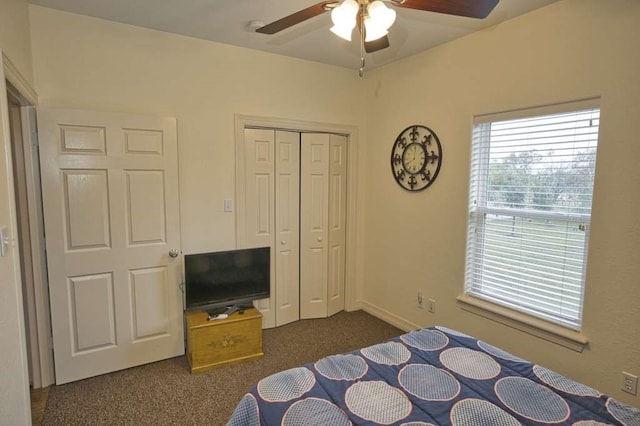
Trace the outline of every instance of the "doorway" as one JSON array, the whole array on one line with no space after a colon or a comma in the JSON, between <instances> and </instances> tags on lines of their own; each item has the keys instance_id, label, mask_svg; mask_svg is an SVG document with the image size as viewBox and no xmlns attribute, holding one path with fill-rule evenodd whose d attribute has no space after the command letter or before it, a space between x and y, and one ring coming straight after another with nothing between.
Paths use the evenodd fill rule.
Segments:
<instances>
[{"instance_id":1,"label":"doorway","mask_svg":"<svg viewBox=\"0 0 640 426\"><path fill-rule=\"evenodd\" d=\"M53 383L53 353L51 349L51 339L46 261L44 242L43 211L42 207L40 174L37 141L35 107L11 84L7 81L7 94L8 106L16 213L18 250L20 261L20 271L23 300L23 306L29 377L30 386L35 389L44 388Z\"/></svg>"}]
</instances>

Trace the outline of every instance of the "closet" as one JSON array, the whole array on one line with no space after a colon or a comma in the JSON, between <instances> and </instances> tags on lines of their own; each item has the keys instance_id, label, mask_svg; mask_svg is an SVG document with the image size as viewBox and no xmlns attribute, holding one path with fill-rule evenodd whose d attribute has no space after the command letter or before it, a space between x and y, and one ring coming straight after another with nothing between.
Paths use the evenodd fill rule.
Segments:
<instances>
[{"instance_id":1,"label":"closet","mask_svg":"<svg viewBox=\"0 0 640 426\"><path fill-rule=\"evenodd\" d=\"M243 196L244 217L239 226L243 228L239 234L239 247L271 247L271 297L257 303L263 314L265 327L279 326L299 319L327 317L344 309L345 267L346 244L347 136L325 133L310 133L259 128L244 128L244 155L239 155L237 161L243 161L244 176L240 176Z\"/></svg>"}]
</instances>

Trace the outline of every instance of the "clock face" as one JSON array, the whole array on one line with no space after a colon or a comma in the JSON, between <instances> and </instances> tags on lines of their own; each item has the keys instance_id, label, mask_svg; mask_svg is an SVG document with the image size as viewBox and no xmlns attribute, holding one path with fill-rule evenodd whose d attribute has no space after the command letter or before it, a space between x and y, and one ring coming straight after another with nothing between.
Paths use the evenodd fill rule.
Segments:
<instances>
[{"instance_id":1,"label":"clock face","mask_svg":"<svg viewBox=\"0 0 640 426\"><path fill-rule=\"evenodd\" d=\"M404 150L402 156L402 164L404 168L408 173L412 174L416 174L424 168L426 160L426 153L424 148L421 144L417 143L410 143Z\"/></svg>"},{"instance_id":2,"label":"clock face","mask_svg":"<svg viewBox=\"0 0 640 426\"><path fill-rule=\"evenodd\" d=\"M435 133L425 126L413 125L402 131L394 143L391 155L391 167L395 179L400 186L409 191L419 191L425 189L433 183L437 176L442 162L442 154L440 142Z\"/></svg>"}]
</instances>

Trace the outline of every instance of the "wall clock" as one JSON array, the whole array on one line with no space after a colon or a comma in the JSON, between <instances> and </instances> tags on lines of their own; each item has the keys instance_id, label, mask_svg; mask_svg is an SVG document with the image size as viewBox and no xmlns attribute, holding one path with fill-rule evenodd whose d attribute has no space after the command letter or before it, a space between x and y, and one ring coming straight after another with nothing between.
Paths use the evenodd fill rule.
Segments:
<instances>
[{"instance_id":1,"label":"wall clock","mask_svg":"<svg viewBox=\"0 0 640 426\"><path fill-rule=\"evenodd\" d=\"M391 164L392 172L397 183L403 188L409 191L421 191L430 186L435 180L439 172L442 161L442 151L440 142L436 134L427 127L419 125L412 125L403 130L396 139L391 152Z\"/></svg>"}]
</instances>

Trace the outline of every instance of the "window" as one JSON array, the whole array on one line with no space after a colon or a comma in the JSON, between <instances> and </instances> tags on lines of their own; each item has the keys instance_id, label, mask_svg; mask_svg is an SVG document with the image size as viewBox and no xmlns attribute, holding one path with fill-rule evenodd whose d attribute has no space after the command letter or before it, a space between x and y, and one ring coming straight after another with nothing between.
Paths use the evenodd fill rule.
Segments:
<instances>
[{"instance_id":1,"label":"window","mask_svg":"<svg viewBox=\"0 0 640 426\"><path fill-rule=\"evenodd\" d=\"M465 283L466 294L576 330L580 330L597 145L599 124L599 107L591 100L567 104L475 117L473 131L469 213Z\"/></svg>"}]
</instances>

